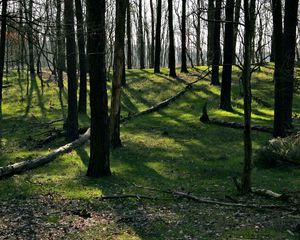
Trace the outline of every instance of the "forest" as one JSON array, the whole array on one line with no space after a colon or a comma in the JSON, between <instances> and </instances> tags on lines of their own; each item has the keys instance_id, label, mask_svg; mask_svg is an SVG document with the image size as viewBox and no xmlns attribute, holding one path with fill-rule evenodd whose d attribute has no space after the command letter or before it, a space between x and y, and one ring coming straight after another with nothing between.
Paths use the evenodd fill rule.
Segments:
<instances>
[{"instance_id":1,"label":"forest","mask_svg":"<svg viewBox=\"0 0 300 240\"><path fill-rule=\"evenodd\" d=\"M0 239L154 239L293 239L300 239L300 47L299 0L54 0L0 0Z\"/></svg>"}]
</instances>

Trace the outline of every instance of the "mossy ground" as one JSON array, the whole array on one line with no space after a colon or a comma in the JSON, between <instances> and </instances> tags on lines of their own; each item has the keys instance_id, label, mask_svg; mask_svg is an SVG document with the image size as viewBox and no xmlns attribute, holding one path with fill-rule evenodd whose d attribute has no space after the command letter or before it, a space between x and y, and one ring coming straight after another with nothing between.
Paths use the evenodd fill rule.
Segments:
<instances>
[{"instance_id":1,"label":"mossy ground","mask_svg":"<svg viewBox=\"0 0 300 240\"><path fill-rule=\"evenodd\" d=\"M121 126L121 133L123 147L111 153L112 176L100 179L90 179L85 176L89 155L89 146L78 149L57 159L44 167L0 181L0 199L4 201L30 199L40 196L54 195L58 204L64 205L68 201L78 200L81 204L79 208L87 208L95 215L103 212L107 221L100 221L74 232L65 232L62 238L77 239L255 239L295 239L287 230L293 230L290 224L296 224L297 220L281 219L282 214L266 212L258 213L252 210L228 209L189 202L172 198L159 192L150 192L134 185L164 189L182 190L201 196L222 199L227 195L240 199L230 178L241 175L243 159L243 131L234 129L202 124L199 120L204 103L208 101L210 116L226 120L243 122L243 105L238 78L240 74L239 69L234 69L233 78L233 93L232 97L234 112L226 112L218 109L220 91L219 87L211 86L208 78L200 81L189 92L166 108L154 113L134 119ZM12 86L4 89L3 114L0 124L0 167L31 157L47 153L52 149L65 143L64 138L60 138L48 145L37 149L35 145L37 139L42 139L50 128L61 128L61 122L50 125L42 124L62 118L56 83L49 83L42 95L38 79L30 85L28 95L26 95L26 80L19 79L17 74L12 70L7 80ZM123 89L122 102L122 116L142 111L174 95L185 87L186 82L193 82L205 67L199 67L197 71L191 70L190 74L179 74L179 78L175 79L168 77L166 68L160 74L154 75L151 70L127 70L127 86ZM300 169L285 168L281 169L265 169L253 168L253 186L270 189L279 192L298 192L300 187ZM273 104L272 65L268 65L252 75L253 95ZM255 124L272 126L273 110L262 106L254 101L252 118ZM114 200L101 202L96 198L102 195L121 194L123 193L143 194L158 197L156 201L138 200ZM252 133L254 151L265 144L272 135L255 131ZM59 213L42 220L51 224L65 220ZM89 116L80 115L80 126L89 126ZM300 113L299 96L295 94L295 113ZM248 201L265 200L251 196ZM66 205L72 209L72 204ZM65 210L58 207L61 212Z\"/></svg>"}]
</instances>

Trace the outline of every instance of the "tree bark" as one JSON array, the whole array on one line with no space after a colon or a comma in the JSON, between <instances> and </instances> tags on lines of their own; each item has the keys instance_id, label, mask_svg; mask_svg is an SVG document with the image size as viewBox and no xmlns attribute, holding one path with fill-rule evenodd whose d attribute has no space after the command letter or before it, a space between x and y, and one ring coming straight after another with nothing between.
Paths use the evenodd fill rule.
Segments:
<instances>
[{"instance_id":1,"label":"tree bark","mask_svg":"<svg viewBox=\"0 0 300 240\"><path fill-rule=\"evenodd\" d=\"M132 40L131 33L132 35L131 26L131 7L130 0L127 0L127 67L128 69L132 69ZM126 82L125 82L121 85L126 85Z\"/></svg>"},{"instance_id":2,"label":"tree bark","mask_svg":"<svg viewBox=\"0 0 300 240\"><path fill-rule=\"evenodd\" d=\"M68 88L68 113L66 131L67 131L66 136L69 141L72 141L78 138L78 127L77 92L77 87L76 64L76 44L75 40L74 19L74 7L73 0L65 0L65 29L66 37L67 59L67 66Z\"/></svg>"},{"instance_id":3,"label":"tree bark","mask_svg":"<svg viewBox=\"0 0 300 240\"><path fill-rule=\"evenodd\" d=\"M108 111L107 89L106 84L105 52L106 39L105 28L105 0L87 0L87 15L88 37L88 52L89 62L90 84L90 97L91 119L91 138L90 159L88 167L87 176L94 177L111 176L109 156L109 134Z\"/></svg>"},{"instance_id":4,"label":"tree bark","mask_svg":"<svg viewBox=\"0 0 300 240\"><path fill-rule=\"evenodd\" d=\"M182 57L181 62L182 60L181 67L181 72L188 73L187 65L187 61L186 44L186 0L182 0L182 33L181 31L182 44L181 48L182 52L181 57Z\"/></svg>"},{"instance_id":5,"label":"tree bark","mask_svg":"<svg viewBox=\"0 0 300 240\"><path fill-rule=\"evenodd\" d=\"M284 115L284 126L289 129L292 128L292 111L293 103L294 81L295 54L296 44L296 34L298 10L298 6L299 0L295 0L291 1L285 0L285 15L284 24L283 47L283 77L285 81L285 91L284 104L285 108Z\"/></svg>"},{"instance_id":6,"label":"tree bark","mask_svg":"<svg viewBox=\"0 0 300 240\"><path fill-rule=\"evenodd\" d=\"M249 0L244 0L245 25L244 36L244 65L242 79L243 77L244 102L244 165L242 177L241 182L241 192L244 194L251 192L251 184L252 162L252 150L251 127L251 111L252 113L251 103L252 99L251 94L251 45L253 34L252 36L253 31L252 27L253 25L251 21L253 18L252 14L255 14L255 9L251 9L251 6L255 6L252 1L256 0L252 0L249 7Z\"/></svg>"},{"instance_id":7,"label":"tree bark","mask_svg":"<svg viewBox=\"0 0 300 240\"><path fill-rule=\"evenodd\" d=\"M79 95L78 112L85 114L87 113L87 71L86 66L87 64L86 57L85 42L84 25L83 15L82 4L81 0L75 0L76 15L77 23L77 34L78 46L79 56L80 78L80 88Z\"/></svg>"},{"instance_id":8,"label":"tree bark","mask_svg":"<svg viewBox=\"0 0 300 240\"><path fill-rule=\"evenodd\" d=\"M219 76L219 67L221 55L220 42L220 28L221 14L221 10L222 0L216 0L215 14L214 19L215 21L214 26L214 30L213 49L213 58L212 75L211 84L214 85L220 85Z\"/></svg>"},{"instance_id":9,"label":"tree bark","mask_svg":"<svg viewBox=\"0 0 300 240\"><path fill-rule=\"evenodd\" d=\"M213 52L214 32L214 25L215 7L215 0L208 0L208 27L207 46L207 65L212 65L214 50Z\"/></svg>"},{"instance_id":10,"label":"tree bark","mask_svg":"<svg viewBox=\"0 0 300 240\"><path fill-rule=\"evenodd\" d=\"M2 13L1 11L2 17L1 27L0 52L0 119L2 116L2 108L3 92L2 94L3 88L3 83L4 67L5 55L6 37L7 19L7 4L8 0L3 0L2 3Z\"/></svg>"},{"instance_id":11,"label":"tree bark","mask_svg":"<svg viewBox=\"0 0 300 240\"><path fill-rule=\"evenodd\" d=\"M176 68L175 49L174 33L173 24L173 0L168 0L168 12L169 16L168 20L169 28L169 75L174 78L177 77L176 72Z\"/></svg>"},{"instance_id":12,"label":"tree bark","mask_svg":"<svg viewBox=\"0 0 300 240\"><path fill-rule=\"evenodd\" d=\"M231 89L232 73L233 55L234 51L233 46L233 23L234 4L234 0L226 0L226 20L225 29L224 50L224 56L223 69L222 76L221 95L220 108L227 111L232 111L231 100Z\"/></svg>"},{"instance_id":13,"label":"tree bark","mask_svg":"<svg viewBox=\"0 0 300 240\"><path fill-rule=\"evenodd\" d=\"M124 63L123 58L124 60L124 47L125 27L126 7L126 3L122 0L116 0L116 21L115 36L114 59L113 75L112 88L112 93L110 115L110 139L111 147L114 149L122 146L120 136L120 121L121 99L121 83L124 76L123 67Z\"/></svg>"},{"instance_id":14,"label":"tree bark","mask_svg":"<svg viewBox=\"0 0 300 240\"><path fill-rule=\"evenodd\" d=\"M150 68L153 68L154 66L154 61L155 55L154 57L155 47L155 24L154 17L155 19L154 13L153 0L150 0L150 4L151 18L151 41L150 58Z\"/></svg>"},{"instance_id":15,"label":"tree bark","mask_svg":"<svg viewBox=\"0 0 300 240\"><path fill-rule=\"evenodd\" d=\"M145 67L145 49L144 34L143 25L143 21L142 8L143 10L142 4L142 0L139 0L139 4L138 9L139 7L138 24L138 35L139 47L140 69L144 69Z\"/></svg>"},{"instance_id":16,"label":"tree bark","mask_svg":"<svg viewBox=\"0 0 300 240\"><path fill-rule=\"evenodd\" d=\"M239 28L238 22L240 22L240 18L241 4L241 0L236 0L234 16L234 22L235 22L233 26L234 31L233 29L234 34L233 39L233 49L234 53L233 51L234 56L233 59L233 63L236 64L236 55L235 57L236 49L237 40L238 30L238 26Z\"/></svg>"},{"instance_id":17,"label":"tree bark","mask_svg":"<svg viewBox=\"0 0 300 240\"><path fill-rule=\"evenodd\" d=\"M285 110L284 101L284 81L282 72L283 60L282 25L282 9L281 0L273 0L272 4L273 10L273 33L275 53L275 69L274 73L275 91L274 126L274 137L285 137L286 135L284 125L284 114Z\"/></svg>"},{"instance_id":18,"label":"tree bark","mask_svg":"<svg viewBox=\"0 0 300 240\"><path fill-rule=\"evenodd\" d=\"M160 73L160 64L161 46L161 14L162 0L158 0L157 3L157 11L156 28L155 45L155 54L154 73Z\"/></svg>"}]
</instances>

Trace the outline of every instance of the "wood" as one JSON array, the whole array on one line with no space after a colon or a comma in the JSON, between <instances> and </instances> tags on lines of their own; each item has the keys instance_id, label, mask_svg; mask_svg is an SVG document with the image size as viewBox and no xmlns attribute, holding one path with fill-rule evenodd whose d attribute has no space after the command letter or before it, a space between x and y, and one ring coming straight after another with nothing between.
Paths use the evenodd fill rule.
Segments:
<instances>
[{"instance_id":1,"label":"wood","mask_svg":"<svg viewBox=\"0 0 300 240\"><path fill-rule=\"evenodd\" d=\"M59 148L48 154L29 161L25 161L3 167L0 167L0 179L3 178L12 176L26 171L32 169L36 168L50 162L54 160L59 156L63 154L71 151L86 144L90 138L91 134L90 133L90 128L88 128L84 134L78 139L71 143L65 145ZM187 84L186 88L178 93L174 96L146 110L127 117L120 120L122 124L137 117L150 113L154 112L160 109L169 105L169 104L177 99L190 89L191 89L192 85L203 79L211 73L207 69L205 74L197 79L197 80L191 83Z\"/></svg>"},{"instance_id":2,"label":"wood","mask_svg":"<svg viewBox=\"0 0 300 240\"><path fill-rule=\"evenodd\" d=\"M133 114L127 117L121 119L121 123L123 123L133 118L134 118L157 111L167 106L182 96L188 91L192 88L192 86L201 80L207 77L210 73L207 68L207 70L203 71L207 73L202 76L201 76L195 81L191 83L187 84L187 86L182 90L175 95L163 101L158 104L147 109L138 113Z\"/></svg>"},{"instance_id":3,"label":"wood","mask_svg":"<svg viewBox=\"0 0 300 240\"><path fill-rule=\"evenodd\" d=\"M85 134L81 136L76 140L63 146L56 149L52 152L46 155L38 157L38 158L32 160L24 161L10 165L4 167L0 167L0 179L12 176L13 175L21 173L39 167L48 163L52 161L61 155L71 151L78 147L79 147L87 143L90 137L90 129L88 129Z\"/></svg>"},{"instance_id":4,"label":"wood","mask_svg":"<svg viewBox=\"0 0 300 240\"><path fill-rule=\"evenodd\" d=\"M158 198L156 198L143 195L135 194L125 194L123 195L108 195L106 196L102 195L100 196L100 200L115 199L124 199L128 198L145 199L149 199L153 200Z\"/></svg>"},{"instance_id":5,"label":"wood","mask_svg":"<svg viewBox=\"0 0 300 240\"><path fill-rule=\"evenodd\" d=\"M171 194L176 197L181 198L189 199L199 203L218 205L228 207L246 208L253 209L259 209L257 210L266 209L279 210L294 211L299 208L299 204L281 205L266 205L254 204L234 203L221 201L213 199L201 198L190 193L180 191L164 190L150 187L146 187L137 185L134 184L135 187L140 188L146 189L150 191L160 192L163 193L167 194Z\"/></svg>"}]
</instances>

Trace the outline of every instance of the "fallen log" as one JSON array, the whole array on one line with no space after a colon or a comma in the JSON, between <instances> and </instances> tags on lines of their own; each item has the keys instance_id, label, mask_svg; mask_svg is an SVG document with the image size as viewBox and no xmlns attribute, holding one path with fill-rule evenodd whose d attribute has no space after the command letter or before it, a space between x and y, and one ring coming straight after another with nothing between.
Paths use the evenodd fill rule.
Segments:
<instances>
[{"instance_id":1,"label":"fallen log","mask_svg":"<svg viewBox=\"0 0 300 240\"><path fill-rule=\"evenodd\" d=\"M79 147L87 143L90 137L90 129L88 129L85 134L82 135L76 140L63 146L56 149L52 152L46 155L38 157L38 158L30 160L24 161L10 165L4 167L0 167L0 179L4 178L27 171L28 170L34 169L38 167L48 163L52 161L60 155L71 151L78 147Z\"/></svg>"},{"instance_id":2,"label":"fallen log","mask_svg":"<svg viewBox=\"0 0 300 240\"><path fill-rule=\"evenodd\" d=\"M145 110L128 116L123 118L121 118L120 122L123 123L127 121L133 119L131 118L136 118L144 115L147 114L155 112L167 106L182 96L188 91L192 88L192 86L198 82L203 79L210 74L210 71L206 71L208 72L202 76L199 76L198 79L192 82L187 84L186 87L175 95L161 102L160 103ZM204 72L206 72L205 70Z\"/></svg>"},{"instance_id":3,"label":"fallen log","mask_svg":"<svg viewBox=\"0 0 300 240\"><path fill-rule=\"evenodd\" d=\"M204 123L208 124L212 124L227 127L237 129L244 129L244 124L235 122L228 122L223 120L211 118L209 118L207 111L207 103L205 103L202 111L202 115L201 115L199 120ZM273 128L262 126L256 125L252 125L251 128L253 130L269 133L273 133Z\"/></svg>"},{"instance_id":4,"label":"fallen log","mask_svg":"<svg viewBox=\"0 0 300 240\"><path fill-rule=\"evenodd\" d=\"M46 155L38 157L38 158L31 160L24 161L10 165L2 167L0 167L0 179L11 176L36 168L52 161L59 156L63 154L71 151L87 143L90 137L90 127L80 138L71 143L69 143L61 147ZM179 92L174 96L167 99L158 104L147 109L143 111L129 116L120 120L121 123L123 123L140 116L157 111L164 107L168 106L172 102L176 100L184 94L190 89L191 89L193 85L206 77L211 72L209 71L201 77L199 75L199 78L193 82L188 84L183 90ZM51 136L50 139L46 139L47 143L56 138ZM51 124L55 121L47 123ZM61 121L62 119L56 120ZM35 116L32 117L36 118Z\"/></svg>"}]
</instances>

